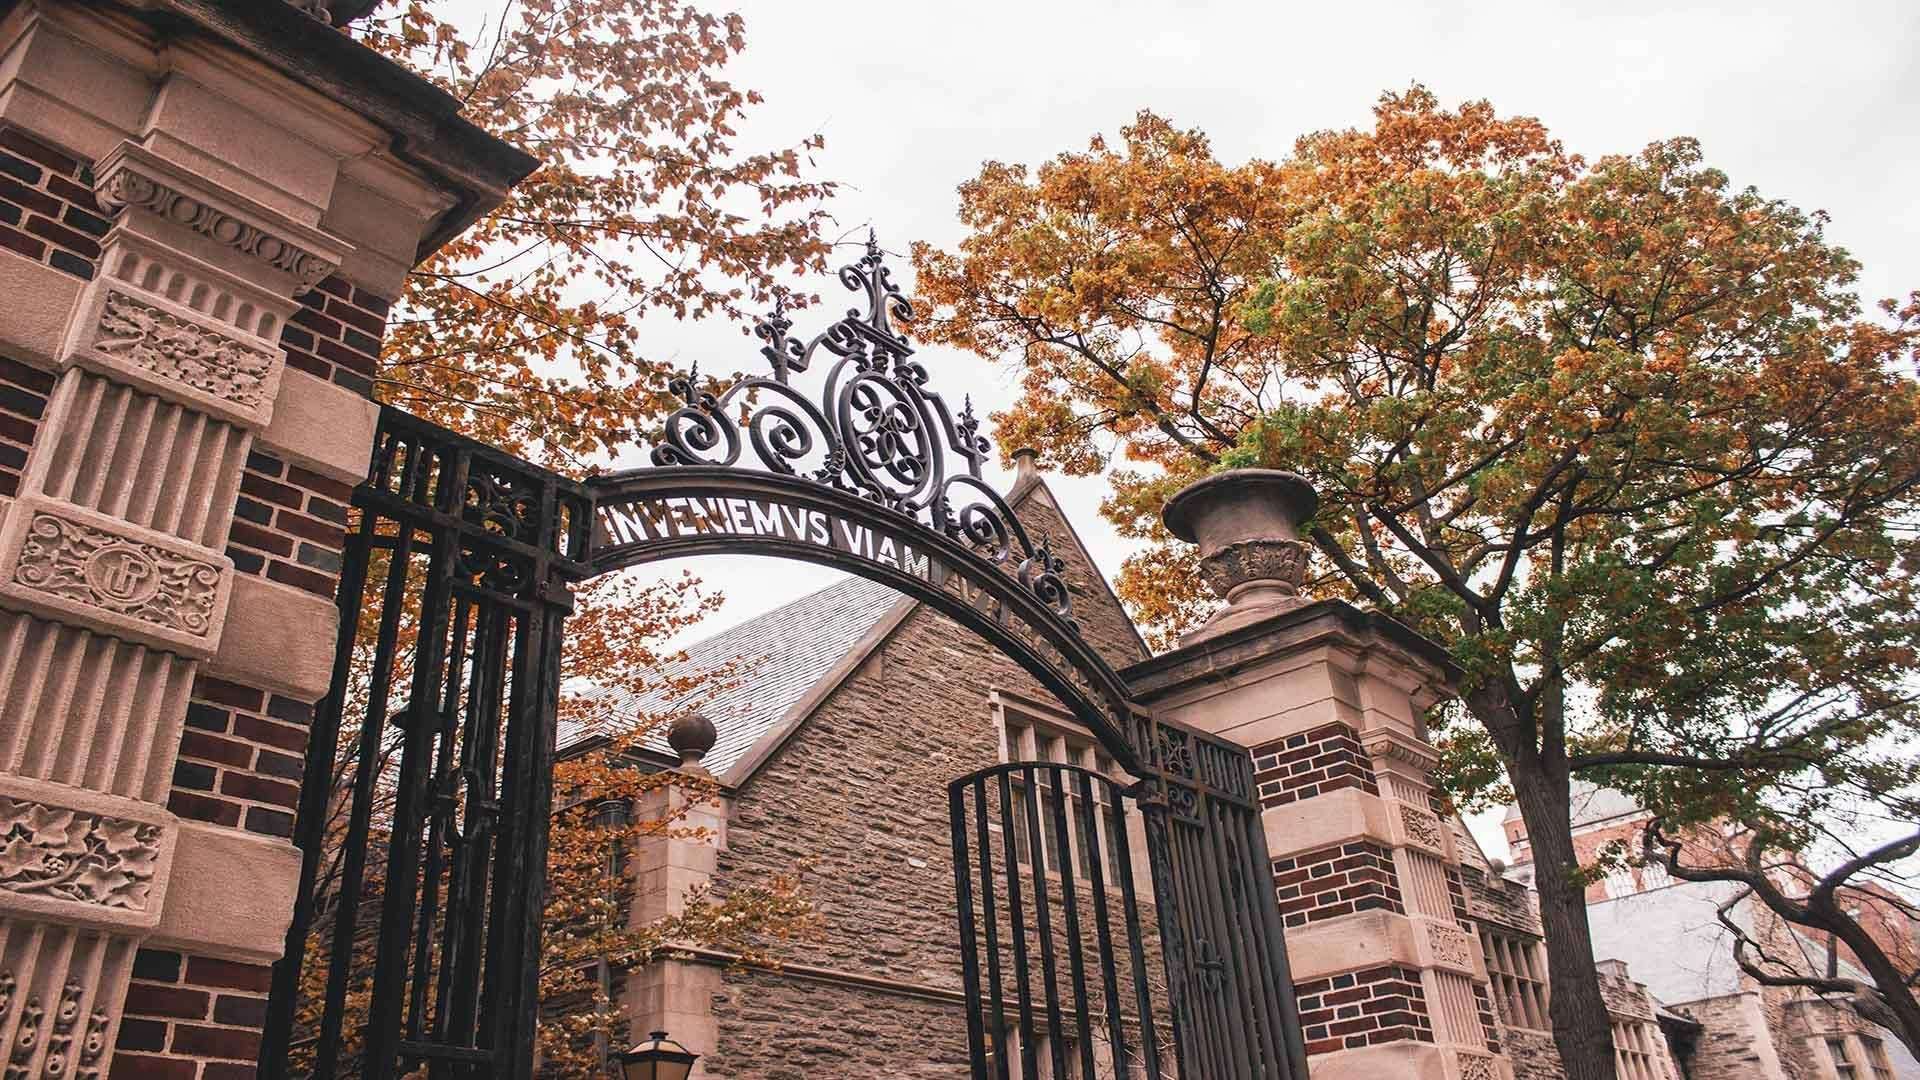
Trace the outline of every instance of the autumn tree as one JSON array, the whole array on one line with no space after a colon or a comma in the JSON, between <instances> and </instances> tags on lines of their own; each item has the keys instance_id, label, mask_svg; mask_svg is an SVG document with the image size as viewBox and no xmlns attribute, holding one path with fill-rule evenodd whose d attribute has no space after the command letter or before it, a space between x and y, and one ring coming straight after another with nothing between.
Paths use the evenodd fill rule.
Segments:
<instances>
[{"instance_id":1,"label":"autumn tree","mask_svg":"<svg viewBox=\"0 0 1920 1080\"><path fill-rule=\"evenodd\" d=\"M389 0L353 29L366 44L429 77L460 101L465 118L536 155L542 163L503 203L412 271L389 325L374 392L384 401L565 471L578 471L641 439L672 401L666 372L644 352L643 317L734 319L786 289L787 275L825 271L821 201L832 187L803 172L817 135L785 146L742 148L734 127L760 96L723 78L723 65L745 45L744 21L679 0Z\"/></svg>"},{"instance_id":2,"label":"autumn tree","mask_svg":"<svg viewBox=\"0 0 1920 1080\"><path fill-rule=\"evenodd\" d=\"M1844 1002L1863 1017L1891 1031L1911 1053L1920 1056L1920 946L1913 934L1920 921L1920 905L1902 891L1910 886L1914 857L1920 854L1920 832L1910 824L1920 818L1920 809L1910 797L1894 796L1892 807L1907 824L1879 842L1860 843L1851 837L1839 841L1836 853L1816 865L1803 838L1766 825L1721 827L1710 830L1673 830L1656 820L1646 835L1647 856L1679 880L1726 888L1716 913L1740 971L1756 985L1809 992ZM1806 941L1825 942L1829 951L1825 963L1806 954Z\"/></svg>"},{"instance_id":3,"label":"autumn tree","mask_svg":"<svg viewBox=\"0 0 1920 1080\"><path fill-rule=\"evenodd\" d=\"M1148 547L1124 566L1120 593L1165 643L1208 612L1192 556L1162 529L1158 512L1171 491L1216 468L1257 465L1297 470L1319 490L1314 590L1377 605L1448 646L1465 673L1458 704L1433 719L1454 795L1464 801L1512 789L1536 854L1558 1050L1574 1080L1612 1078L1613 1059L1569 822L1573 775L1616 784L1686 819L1788 820L1820 810L1819 795L1770 803L1788 780L1813 793L1876 771L1887 791L1912 778L1915 508L1920 423L1912 370L1920 302L1869 317L1852 292L1857 265L1823 236L1824 218L1734 186L1685 138L1589 162L1564 150L1537 120L1503 117L1483 102L1449 110L1420 87L1382 98L1371 128L1310 134L1283 161L1222 165L1204 136L1143 112L1115 144L1057 156L1035 170L992 162L959 190L966 235L956 250L915 249L919 293L934 307L930 336L1018 367L1025 395L1001 418L1004 446L1034 445L1075 475L1115 468L1105 514Z\"/></svg>"},{"instance_id":4,"label":"autumn tree","mask_svg":"<svg viewBox=\"0 0 1920 1080\"><path fill-rule=\"evenodd\" d=\"M725 79L722 68L745 44L743 19L674 0L335 0L333 14L360 41L429 78L458 101L467 120L539 157L539 168L478 222L415 268L392 309L373 392L378 399L564 473L589 473L641 441L672 406L668 371L645 354L645 318L731 320L778 295L794 307L810 299L790 292L786 277L825 270L822 203L832 186L804 174L817 135L782 146L742 147L734 129L760 96ZM627 717L597 751L559 764L553 785L565 794L550 835L541 980L542 1000L576 1003L541 1026L541 1047L547 1075L600 1076L593 1042L625 1038L624 1024L590 974L600 964L642 964L667 943L691 941L749 956L810 926L810 908L793 878L734 883L725 897L699 899L675 920L629 927L608 855L636 838L685 828L679 819L611 819L594 808L633 801L668 784L709 796L697 779L633 768L630 755L667 717ZM691 703L718 685L709 677L679 681L667 673L660 644L710 611L716 597L687 576L655 584L608 578L578 590L563 657L562 721L601 724L600 695L647 686ZM317 892L324 912L337 885L358 730L343 730L328 801ZM369 767L377 774L371 843L384 845L401 736L389 729ZM349 719L365 714L377 602L368 604L345 695ZM324 932L314 933L304 969L300 1023L311 1027L325 977ZM357 935L347 1007L364 1012L373 940ZM403 686L412 661L417 611L398 616L395 679ZM374 858L367 889L383 888Z\"/></svg>"}]
</instances>

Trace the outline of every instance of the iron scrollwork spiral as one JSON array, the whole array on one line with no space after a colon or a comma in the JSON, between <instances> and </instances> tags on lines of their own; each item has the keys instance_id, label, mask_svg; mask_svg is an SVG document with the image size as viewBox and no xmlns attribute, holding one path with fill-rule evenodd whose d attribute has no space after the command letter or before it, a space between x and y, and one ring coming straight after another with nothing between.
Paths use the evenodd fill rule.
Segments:
<instances>
[{"instance_id":1,"label":"iron scrollwork spiral","mask_svg":"<svg viewBox=\"0 0 1920 1080\"><path fill-rule=\"evenodd\" d=\"M993 446L982 434L969 395L957 415L928 384L930 376L895 323L911 323L915 309L893 280L871 235L863 257L837 274L842 285L866 301L810 339L796 339L783 302L755 325L772 376L746 376L718 395L701 387L696 370L669 383L683 404L670 414L650 458L655 466L737 466L749 450L763 468L866 498L966 545L986 560L1006 568L1061 620L1073 623L1063 564L1045 536L1036 544L1003 498L980 475ZM793 374L807 372L817 360L829 366L818 400L791 384Z\"/></svg>"}]
</instances>

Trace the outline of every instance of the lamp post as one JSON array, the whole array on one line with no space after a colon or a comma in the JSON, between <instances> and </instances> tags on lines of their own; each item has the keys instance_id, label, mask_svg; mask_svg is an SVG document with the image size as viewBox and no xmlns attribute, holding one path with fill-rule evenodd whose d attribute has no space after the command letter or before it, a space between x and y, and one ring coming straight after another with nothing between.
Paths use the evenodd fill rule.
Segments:
<instances>
[{"instance_id":1,"label":"lamp post","mask_svg":"<svg viewBox=\"0 0 1920 1080\"><path fill-rule=\"evenodd\" d=\"M699 1056L669 1038L665 1031L653 1031L647 1040L622 1053L620 1059L625 1080L687 1080L693 1065Z\"/></svg>"}]
</instances>

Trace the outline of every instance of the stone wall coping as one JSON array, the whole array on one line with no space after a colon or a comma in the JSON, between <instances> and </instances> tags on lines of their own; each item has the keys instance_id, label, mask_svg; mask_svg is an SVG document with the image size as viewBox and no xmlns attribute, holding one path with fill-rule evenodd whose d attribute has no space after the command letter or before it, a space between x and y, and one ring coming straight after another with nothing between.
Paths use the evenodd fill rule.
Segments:
<instances>
[{"instance_id":1,"label":"stone wall coping","mask_svg":"<svg viewBox=\"0 0 1920 1080\"><path fill-rule=\"evenodd\" d=\"M1196 682L1217 679L1238 670L1256 665L1282 652L1293 653L1317 639L1334 638L1363 653L1383 646L1404 653L1444 693L1449 693L1464 673L1441 647L1390 616L1357 607L1340 599L1314 601L1253 624L1223 632L1122 669L1120 674L1138 701L1148 702Z\"/></svg>"}]
</instances>

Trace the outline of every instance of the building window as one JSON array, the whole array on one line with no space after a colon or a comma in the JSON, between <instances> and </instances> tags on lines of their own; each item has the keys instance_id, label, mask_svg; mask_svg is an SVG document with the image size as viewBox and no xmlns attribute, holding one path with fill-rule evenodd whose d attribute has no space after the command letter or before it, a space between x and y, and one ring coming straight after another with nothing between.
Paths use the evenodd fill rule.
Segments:
<instances>
[{"instance_id":1,"label":"building window","mask_svg":"<svg viewBox=\"0 0 1920 1080\"><path fill-rule=\"evenodd\" d=\"M1123 826L1108 786L1091 782L1092 804L1086 804L1077 775L1061 772L1063 790L1055 790L1052 771L1037 771L1035 792L1040 828L1040 847L1047 871L1061 872L1063 854L1058 848L1056 814L1064 809L1070 842L1066 860L1076 878L1092 880L1092 850L1098 844L1104 885L1118 888L1122 867L1117 836ZM1076 766L1107 777L1121 777L1118 767L1090 735L1043 723L1022 712L1002 711L1002 759L1008 762L1037 762ZM1032 826L1026 811L1025 785L1016 777L1011 788L1015 797L1015 849L1020 863L1032 866Z\"/></svg>"},{"instance_id":2,"label":"building window","mask_svg":"<svg viewBox=\"0 0 1920 1080\"><path fill-rule=\"evenodd\" d=\"M1540 953L1541 944L1539 940L1506 935L1482 925L1480 935L1491 986L1503 1022L1512 1027L1549 1031L1545 969Z\"/></svg>"},{"instance_id":3,"label":"building window","mask_svg":"<svg viewBox=\"0 0 1920 1080\"><path fill-rule=\"evenodd\" d=\"M1666 1066L1662 1041L1648 1022L1615 1020L1612 1025L1613 1039L1616 1058L1616 1072L1620 1080L1670 1080L1671 1075Z\"/></svg>"},{"instance_id":4,"label":"building window","mask_svg":"<svg viewBox=\"0 0 1920 1080\"><path fill-rule=\"evenodd\" d=\"M1895 1075L1890 1057L1882 1040L1873 1036L1861 1036L1861 1040L1874 1080L1894 1080Z\"/></svg>"},{"instance_id":5,"label":"building window","mask_svg":"<svg viewBox=\"0 0 1920 1080\"><path fill-rule=\"evenodd\" d=\"M1666 864L1658 861L1649 861L1642 866L1640 871L1641 879L1644 889L1651 890L1667 887L1673 883L1670 873Z\"/></svg>"},{"instance_id":6,"label":"building window","mask_svg":"<svg viewBox=\"0 0 1920 1080\"><path fill-rule=\"evenodd\" d=\"M1859 1080L1859 1073L1850 1055L1844 1038L1829 1037L1825 1040L1826 1048L1837 1077L1841 1080Z\"/></svg>"}]
</instances>

